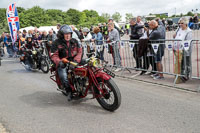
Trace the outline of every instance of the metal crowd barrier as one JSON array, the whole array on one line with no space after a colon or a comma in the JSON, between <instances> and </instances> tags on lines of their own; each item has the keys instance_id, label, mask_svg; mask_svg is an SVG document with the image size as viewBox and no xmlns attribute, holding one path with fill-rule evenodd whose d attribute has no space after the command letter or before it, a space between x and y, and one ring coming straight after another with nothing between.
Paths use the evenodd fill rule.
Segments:
<instances>
[{"instance_id":1,"label":"metal crowd barrier","mask_svg":"<svg viewBox=\"0 0 200 133\"><path fill-rule=\"evenodd\" d=\"M105 60L109 62L110 71L114 68L120 68L118 72L116 72L117 76L126 77L134 76L131 73L132 70L137 71L153 73L162 73L165 75L171 75L175 78L173 84L175 85L177 81L180 77L185 77L191 79L200 79L199 70L199 63L200 59L199 54L199 40L195 40L185 41L177 40L171 39L173 40L163 40L149 41L146 45L147 51L143 50L143 53L141 53L143 46L142 48L141 41L139 45L139 40L122 40L118 42L105 42L104 40L102 45L95 45L95 43L87 42L83 42L82 44L85 56L87 52L87 47L91 47L93 49L97 52L103 52L104 61ZM157 59L158 57L163 54L162 60L161 62L163 66L163 71L159 72L156 68L155 56L157 55ZM130 74L124 72L128 71Z\"/></svg>"}]
</instances>

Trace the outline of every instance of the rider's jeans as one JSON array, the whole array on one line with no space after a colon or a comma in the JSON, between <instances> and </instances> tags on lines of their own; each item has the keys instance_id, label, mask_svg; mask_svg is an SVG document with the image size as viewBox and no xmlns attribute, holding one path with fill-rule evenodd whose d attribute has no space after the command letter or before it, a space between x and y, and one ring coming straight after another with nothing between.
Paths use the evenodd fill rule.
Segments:
<instances>
[{"instance_id":1,"label":"rider's jeans","mask_svg":"<svg viewBox=\"0 0 200 133\"><path fill-rule=\"evenodd\" d=\"M68 77L66 67L64 68L58 67L58 74L62 84L65 88L70 88L69 82L68 79L67 75Z\"/></svg>"}]
</instances>

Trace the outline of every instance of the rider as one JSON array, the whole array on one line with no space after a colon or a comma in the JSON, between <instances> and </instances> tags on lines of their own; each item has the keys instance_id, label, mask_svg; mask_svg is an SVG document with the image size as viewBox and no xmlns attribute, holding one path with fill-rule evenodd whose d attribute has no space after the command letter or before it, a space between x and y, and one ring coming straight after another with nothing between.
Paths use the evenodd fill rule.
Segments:
<instances>
[{"instance_id":1,"label":"rider","mask_svg":"<svg viewBox=\"0 0 200 133\"><path fill-rule=\"evenodd\" d=\"M30 50L32 50L33 46L35 45L33 40L32 35L27 35L26 40L26 42L25 47Z\"/></svg>"},{"instance_id":2,"label":"rider","mask_svg":"<svg viewBox=\"0 0 200 133\"><path fill-rule=\"evenodd\" d=\"M68 80L67 75L66 66L62 61L63 58L67 58L69 61L73 61L79 63L80 63L82 54L82 50L81 46L76 39L72 38L72 34L73 32L70 26L66 25L62 25L59 30L57 35L57 39L53 42L51 49L51 57L52 61L56 64L57 71L60 79L63 86L67 92L71 92L71 89ZM63 89L62 87L61 89Z\"/></svg>"}]
</instances>

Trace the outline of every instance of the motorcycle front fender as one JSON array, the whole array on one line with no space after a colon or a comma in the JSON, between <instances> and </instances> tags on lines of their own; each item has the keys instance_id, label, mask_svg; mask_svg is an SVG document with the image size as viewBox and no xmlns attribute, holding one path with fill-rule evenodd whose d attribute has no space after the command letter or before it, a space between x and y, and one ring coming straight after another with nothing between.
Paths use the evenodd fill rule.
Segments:
<instances>
[{"instance_id":1,"label":"motorcycle front fender","mask_svg":"<svg viewBox=\"0 0 200 133\"><path fill-rule=\"evenodd\" d=\"M109 80L111 77L111 76L104 72L99 71L96 75L95 73L95 77L98 78L100 78L105 80Z\"/></svg>"}]
</instances>

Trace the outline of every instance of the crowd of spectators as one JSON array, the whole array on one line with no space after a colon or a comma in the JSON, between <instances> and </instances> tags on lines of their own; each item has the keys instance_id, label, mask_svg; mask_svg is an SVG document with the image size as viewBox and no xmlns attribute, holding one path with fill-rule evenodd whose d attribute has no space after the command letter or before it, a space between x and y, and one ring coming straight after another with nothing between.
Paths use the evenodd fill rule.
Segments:
<instances>
[{"instance_id":1,"label":"crowd of spectators","mask_svg":"<svg viewBox=\"0 0 200 133\"><path fill-rule=\"evenodd\" d=\"M166 24L165 20L160 20L159 18L152 20L147 23L142 21L141 16L130 19L130 23L125 25L125 31L129 36L130 42L137 40L137 42L133 49L133 57L136 63L135 70L142 70L140 74L145 74L147 69L148 71L150 64L152 69L152 75L153 79L158 80L164 79L163 72L162 57L164 56L165 46L163 42L159 42L158 50L157 53L154 52L151 46L148 45L151 40L151 44L157 41L155 40L165 39L166 28ZM121 61L121 56L119 51L120 47L117 42L119 42L121 38L120 35L122 30L118 27L116 25L112 18L110 18L107 23L99 24L96 26L91 26L90 29L86 27L78 29L73 25L69 25L73 31L72 37L78 40L81 44L85 44L87 48L87 53L96 52L100 59L104 59L104 47L103 43L105 42L109 44L108 49L108 53L112 54L113 60L113 65L117 67L115 71L120 71L122 66ZM0 38L0 41L6 49L10 58L15 55L20 46L26 43L28 37L31 37L33 42L39 43L44 42L46 43L46 47L49 53L54 41L57 39L56 33L53 29L48 31L48 33L45 31L39 31L35 26L34 30L23 30L23 32L18 31L17 41L17 45L12 45L12 41L9 33L3 33ZM187 18L181 18L179 21L179 25L175 35L174 36L175 39L180 39L185 40L191 39L190 36L185 39L177 36L178 32L183 33L185 29L190 30L188 23L185 19ZM58 31L61 26L58 23L57 27ZM182 28L182 22L187 28ZM196 20L197 15L192 19ZM177 74L182 74L184 73L177 72ZM187 75L184 81L188 79ZM183 63L182 59L179 63ZM182 69L184 69L182 65Z\"/></svg>"}]
</instances>

